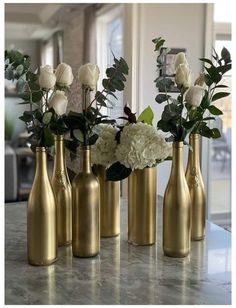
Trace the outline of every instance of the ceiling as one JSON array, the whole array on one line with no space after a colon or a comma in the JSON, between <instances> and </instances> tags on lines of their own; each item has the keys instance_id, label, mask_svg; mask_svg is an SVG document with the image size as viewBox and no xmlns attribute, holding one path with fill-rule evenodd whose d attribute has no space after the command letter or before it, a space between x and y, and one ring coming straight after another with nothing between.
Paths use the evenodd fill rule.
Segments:
<instances>
[{"instance_id":1,"label":"ceiling","mask_svg":"<svg viewBox=\"0 0 236 308\"><path fill-rule=\"evenodd\" d=\"M48 20L65 4L35 3L11 3L5 4L5 40L13 40L17 39L22 40L31 40L47 38L56 29L52 26L48 26Z\"/></svg>"}]
</instances>

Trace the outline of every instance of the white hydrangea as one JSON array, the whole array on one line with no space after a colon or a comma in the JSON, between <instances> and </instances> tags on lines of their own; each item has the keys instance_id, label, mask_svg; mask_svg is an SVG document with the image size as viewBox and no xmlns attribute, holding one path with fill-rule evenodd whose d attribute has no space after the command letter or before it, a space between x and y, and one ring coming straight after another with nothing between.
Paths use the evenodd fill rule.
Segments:
<instances>
[{"instance_id":1,"label":"white hydrangea","mask_svg":"<svg viewBox=\"0 0 236 308\"><path fill-rule=\"evenodd\" d=\"M167 143L163 135L159 132L152 126L141 122L136 123L125 126L121 134L120 140L120 144L117 145L116 152L116 157L119 162L124 165L128 168L135 169L143 169L146 167L151 167L156 166L157 163L161 162L170 155L171 151L171 144Z\"/></svg>"},{"instance_id":2,"label":"white hydrangea","mask_svg":"<svg viewBox=\"0 0 236 308\"><path fill-rule=\"evenodd\" d=\"M115 152L117 145L115 138L118 129L109 124L100 124L95 127L95 129L99 136L96 142L91 148L91 158L92 164L98 164L107 167L112 164L116 161Z\"/></svg>"}]
</instances>

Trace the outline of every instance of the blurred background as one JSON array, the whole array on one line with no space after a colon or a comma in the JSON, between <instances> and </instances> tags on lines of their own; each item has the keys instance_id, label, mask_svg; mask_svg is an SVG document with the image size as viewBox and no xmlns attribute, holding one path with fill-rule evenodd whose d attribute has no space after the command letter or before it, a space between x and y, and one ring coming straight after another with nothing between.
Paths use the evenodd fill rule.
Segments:
<instances>
[{"instance_id":1,"label":"blurred background","mask_svg":"<svg viewBox=\"0 0 236 308\"><path fill-rule=\"evenodd\" d=\"M114 119L122 115L124 104L128 103L137 114L150 104L155 112L155 123L159 120L163 107L154 102L157 90L153 81L157 77L156 66L156 54L154 53L152 39L161 36L166 39L166 46L176 49L185 49L187 58L192 68L195 79L202 70L202 63L198 59L204 57L211 57L213 45L218 53L224 45L231 52L231 32L232 10L227 9L222 1L215 4L211 3L147 4L126 4L76 3L72 4L42 3L11 3L5 4L5 49L17 49L31 57L33 67L36 69L42 65L49 64L55 68L62 61L71 65L75 76L80 65L86 62L97 63L102 74L101 81L106 68L113 62L112 50L116 57L123 56L131 69L124 93L119 95L119 100L109 113ZM231 226L231 95L218 101L217 105L223 110L224 114L217 123L222 132L222 137L217 140L203 140L201 150L201 158L202 168L207 194L207 205L208 219L230 230ZM34 156L28 146L27 141L27 134L23 123L18 118L24 110L25 106L19 104L14 83L5 82L5 198L6 202L26 200L32 184L34 173ZM163 196L170 172L170 162L166 162L158 166L158 194ZM74 94L78 84L74 82L68 108L76 111L81 109L80 96ZM77 165L70 162L68 157L67 163L72 174L77 171ZM231 87L231 72L221 81ZM126 181L122 186L122 196L126 196ZM187 148L185 158L185 165L187 158Z\"/></svg>"}]
</instances>

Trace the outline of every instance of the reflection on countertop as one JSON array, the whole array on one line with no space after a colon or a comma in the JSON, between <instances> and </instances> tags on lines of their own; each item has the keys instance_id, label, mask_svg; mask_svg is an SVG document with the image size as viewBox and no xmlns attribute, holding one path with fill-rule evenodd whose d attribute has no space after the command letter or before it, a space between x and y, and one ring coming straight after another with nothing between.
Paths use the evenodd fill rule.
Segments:
<instances>
[{"instance_id":1,"label":"reflection on countertop","mask_svg":"<svg viewBox=\"0 0 236 308\"><path fill-rule=\"evenodd\" d=\"M231 304L231 233L213 224L208 222L205 241L192 242L191 255L183 259L165 257L162 252L162 232L161 228L162 214L162 198L159 199L157 244L152 246L132 246L127 243L127 200L121 200L121 237L101 239L101 251L99 256L85 259L73 258L71 247L65 247L59 248L59 258L56 263L48 267L35 267L27 264L26 238L26 203L7 204L5 208L6 238L5 261L5 304L91 304L220 304Z\"/></svg>"}]
</instances>

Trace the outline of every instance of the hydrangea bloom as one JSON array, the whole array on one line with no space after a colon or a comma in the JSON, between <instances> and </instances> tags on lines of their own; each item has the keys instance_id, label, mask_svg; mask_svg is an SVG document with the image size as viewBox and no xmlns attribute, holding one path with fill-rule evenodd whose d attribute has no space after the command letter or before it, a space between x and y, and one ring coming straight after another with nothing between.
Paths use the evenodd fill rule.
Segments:
<instances>
[{"instance_id":1,"label":"hydrangea bloom","mask_svg":"<svg viewBox=\"0 0 236 308\"><path fill-rule=\"evenodd\" d=\"M115 138L118 129L109 124L99 124L96 128L98 131L99 136L95 144L92 146L91 151L91 156L92 164L98 164L107 167L112 164L116 161L115 152L117 145Z\"/></svg>"},{"instance_id":2,"label":"hydrangea bloom","mask_svg":"<svg viewBox=\"0 0 236 308\"><path fill-rule=\"evenodd\" d=\"M133 124L130 124L124 127L121 134L120 141L116 149L116 157L119 162L124 165L128 168L135 169L142 169L146 167L151 167L156 166L157 163L161 162L169 156L171 152L171 144L166 142L163 135L159 132L152 126L141 122Z\"/></svg>"}]
</instances>

